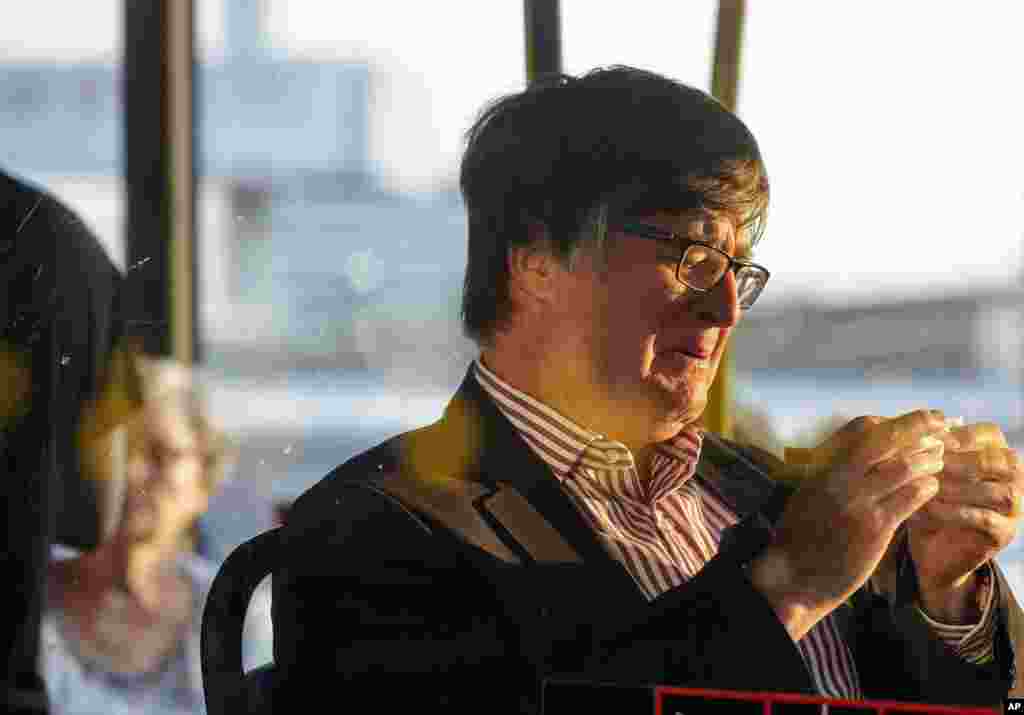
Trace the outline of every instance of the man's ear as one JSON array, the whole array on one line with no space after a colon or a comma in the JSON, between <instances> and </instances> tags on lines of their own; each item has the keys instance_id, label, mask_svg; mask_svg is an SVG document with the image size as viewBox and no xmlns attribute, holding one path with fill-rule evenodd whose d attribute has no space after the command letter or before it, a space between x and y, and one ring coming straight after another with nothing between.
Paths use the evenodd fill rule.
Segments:
<instances>
[{"instance_id":1,"label":"man's ear","mask_svg":"<svg viewBox=\"0 0 1024 715\"><path fill-rule=\"evenodd\" d=\"M530 241L527 245L512 247L509 252L508 261L510 291L514 300L520 303L550 303L556 299L557 279L566 270L555 255L545 225L538 223L532 223L528 226Z\"/></svg>"}]
</instances>

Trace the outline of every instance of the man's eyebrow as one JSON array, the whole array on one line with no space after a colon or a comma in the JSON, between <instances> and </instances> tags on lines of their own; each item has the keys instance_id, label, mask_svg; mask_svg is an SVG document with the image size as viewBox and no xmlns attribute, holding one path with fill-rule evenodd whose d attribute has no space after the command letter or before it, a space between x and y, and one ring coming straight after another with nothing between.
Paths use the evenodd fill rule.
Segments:
<instances>
[{"instance_id":1,"label":"man's eyebrow","mask_svg":"<svg viewBox=\"0 0 1024 715\"><path fill-rule=\"evenodd\" d=\"M728 237L723 238L718 236L696 235L673 231L666 231L666 237L671 236L675 245L675 250L685 247L689 242L698 241L712 246L729 254L729 241ZM746 254L750 252L749 247L745 246L743 248ZM738 254L736 257L746 257ZM737 250L740 250L738 243ZM678 243L681 239L682 243Z\"/></svg>"}]
</instances>

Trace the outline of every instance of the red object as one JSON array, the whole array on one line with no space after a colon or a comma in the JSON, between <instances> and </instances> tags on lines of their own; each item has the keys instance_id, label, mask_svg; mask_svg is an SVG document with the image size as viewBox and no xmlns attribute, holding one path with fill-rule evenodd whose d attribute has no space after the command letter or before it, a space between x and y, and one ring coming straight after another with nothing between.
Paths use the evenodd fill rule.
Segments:
<instances>
[{"instance_id":1,"label":"red object","mask_svg":"<svg viewBox=\"0 0 1024 715\"><path fill-rule=\"evenodd\" d=\"M851 700L780 693L761 693L657 686L655 690L655 715L674 715L676 709L668 705L668 699L674 696L678 696L711 700L731 700L748 703L761 703L763 715L772 715L773 711L773 704L791 704L826 705L858 710L868 715L889 715L897 713L927 713L931 715L998 715L1002 712L1001 708L969 707L946 706L892 701L868 700ZM829 712L823 708L821 712Z\"/></svg>"}]
</instances>

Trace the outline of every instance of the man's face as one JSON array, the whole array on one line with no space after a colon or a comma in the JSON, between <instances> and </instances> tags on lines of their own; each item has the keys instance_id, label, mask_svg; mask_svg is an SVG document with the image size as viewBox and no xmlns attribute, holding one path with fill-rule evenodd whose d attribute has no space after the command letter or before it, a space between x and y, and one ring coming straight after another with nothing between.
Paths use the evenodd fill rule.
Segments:
<instances>
[{"instance_id":1,"label":"man's face","mask_svg":"<svg viewBox=\"0 0 1024 715\"><path fill-rule=\"evenodd\" d=\"M682 426L694 422L702 413L730 333L740 316L734 275L728 271L716 287L702 294L679 283L674 275L681 251L678 246L629 235L612 226L609 231L606 268L599 261L585 256L576 270L568 274L563 313L573 325L580 367L585 367L604 424L622 423L622 432L660 441L675 435ZM639 220L664 230L713 243L731 255L746 256L750 247L740 243L732 223L724 218L659 213Z\"/></svg>"}]
</instances>

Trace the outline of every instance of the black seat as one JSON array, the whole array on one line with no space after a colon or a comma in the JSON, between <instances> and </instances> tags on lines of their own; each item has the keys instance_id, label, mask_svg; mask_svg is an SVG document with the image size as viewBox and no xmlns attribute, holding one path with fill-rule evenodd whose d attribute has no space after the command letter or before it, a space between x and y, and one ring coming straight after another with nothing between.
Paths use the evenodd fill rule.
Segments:
<instances>
[{"instance_id":1,"label":"black seat","mask_svg":"<svg viewBox=\"0 0 1024 715\"><path fill-rule=\"evenodd\" d=\"M208 715L258 714L271 712L275 673L273 662L244 673L242 657L243 629L247 608L253 593L262 580L274 570L280 554L280 527L260 534L235 548L221 566L211 586L203 612L201 631L201 660L203 684Z\"/></svg>"}]
</instances>

